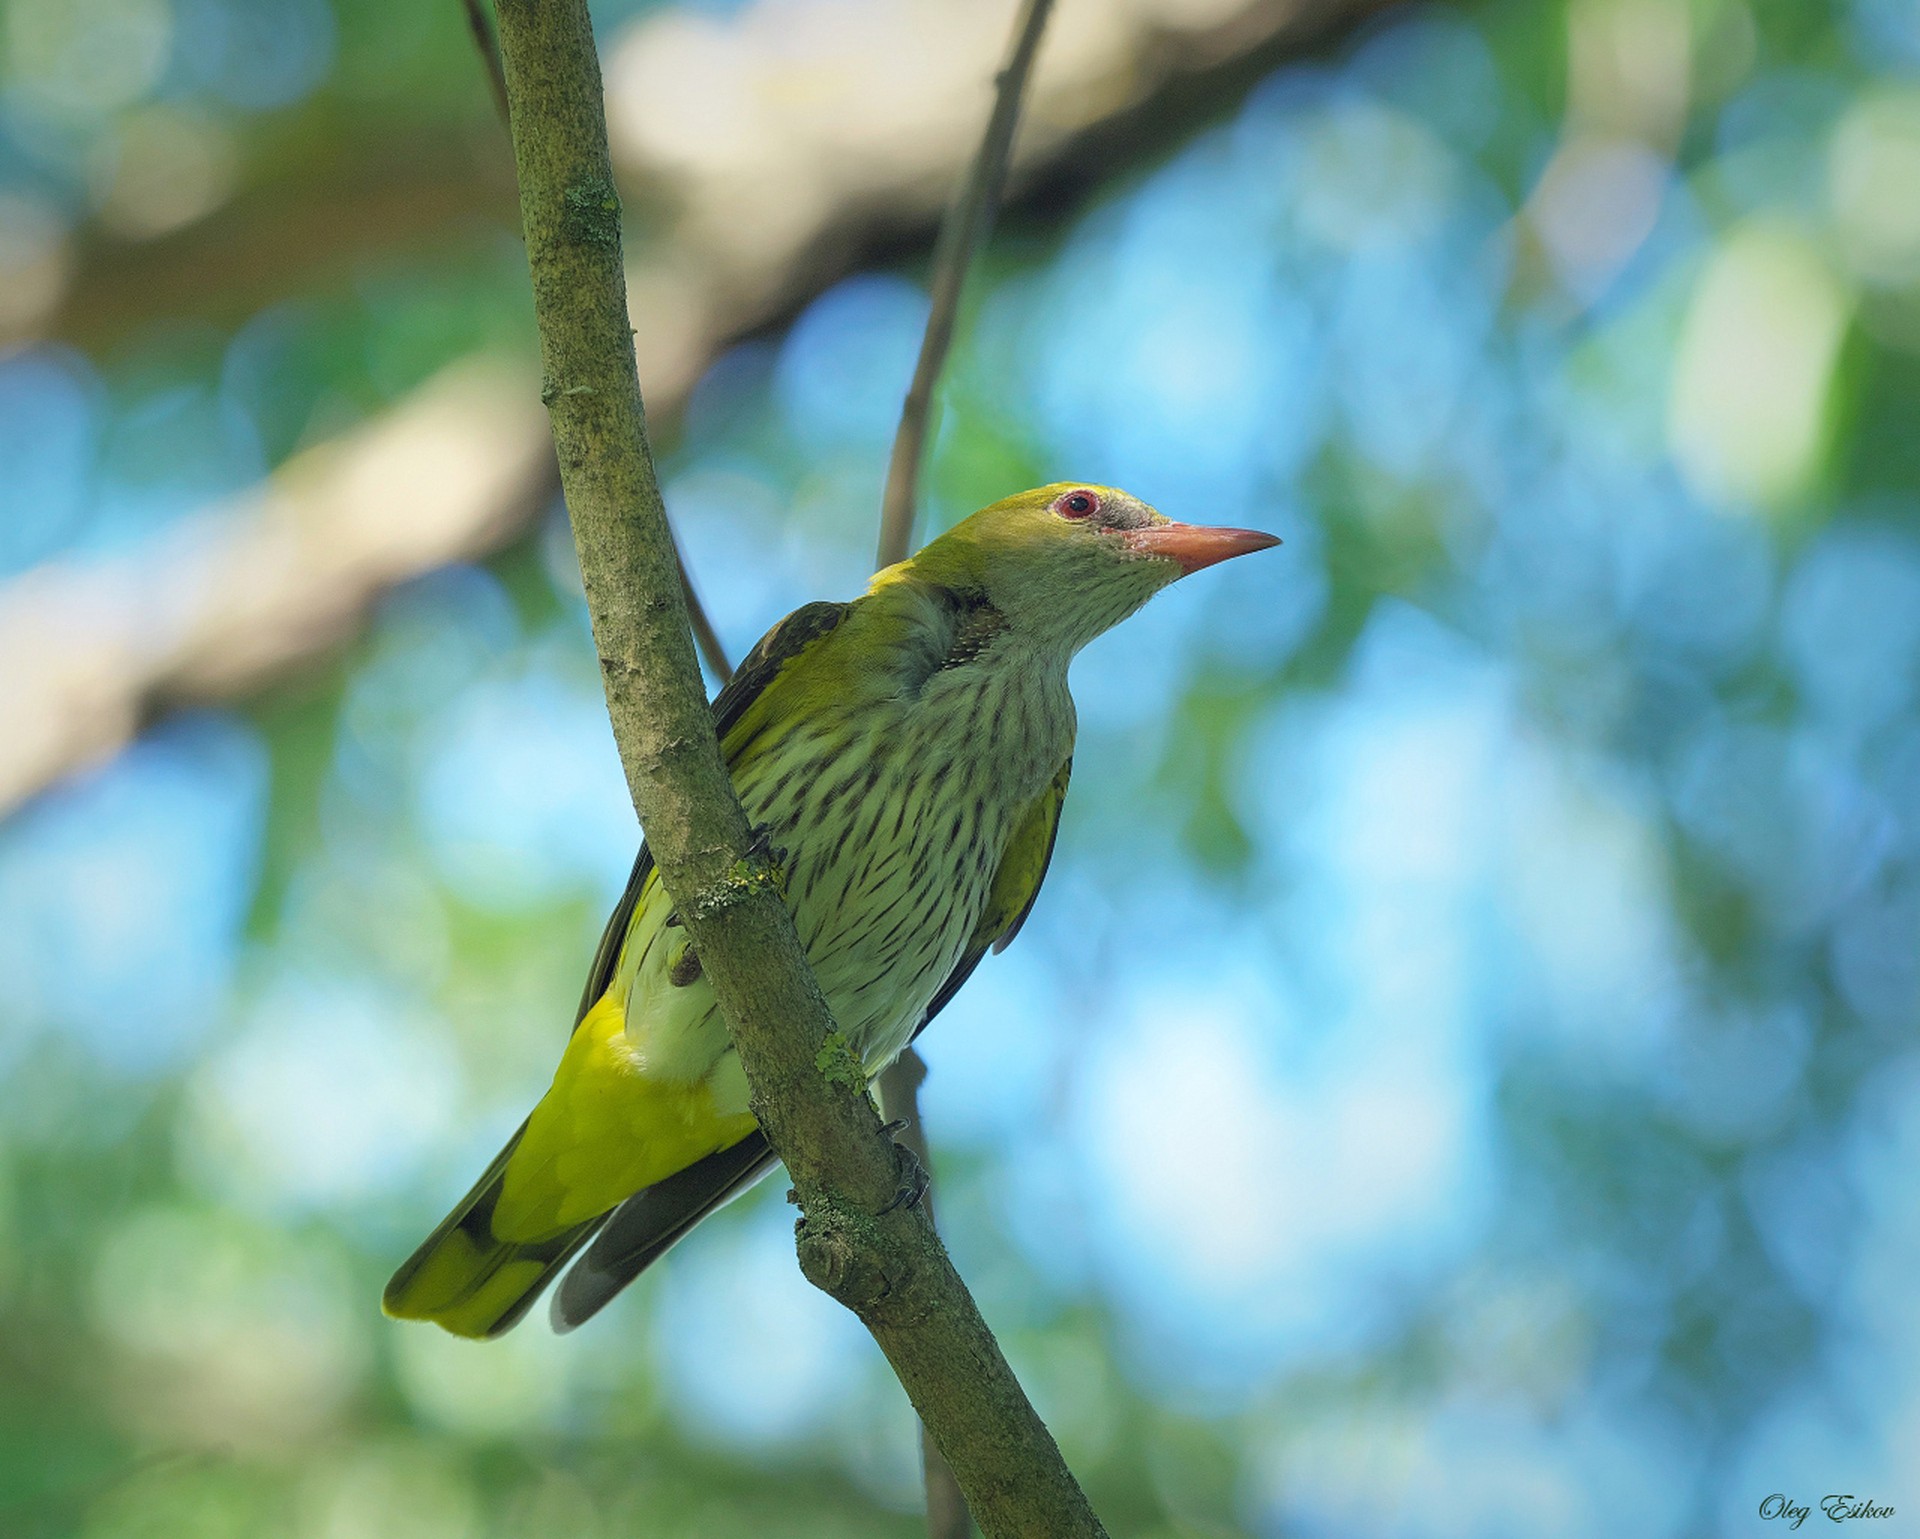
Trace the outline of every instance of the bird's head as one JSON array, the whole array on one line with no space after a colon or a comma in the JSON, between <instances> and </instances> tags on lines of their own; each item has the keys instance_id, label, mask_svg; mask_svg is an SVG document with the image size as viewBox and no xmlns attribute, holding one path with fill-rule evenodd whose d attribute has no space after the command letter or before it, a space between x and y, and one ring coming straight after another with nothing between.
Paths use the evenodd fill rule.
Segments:
<instances>
[{"instance_id":1,"label":"bird's head","mask_svg":"<svg viewBox=\"0 0 1920 1539\"><path fill-rule=\"evenodd\" d=\"M1016 494L976 512L925 547L910 563L915 574L940 582L981 589L1014 628L1039 644L1072 653L1134 612L1162 588L1206 566L1280 543L1274 536L1257 531L1176 523L1122 490L1085 483L1060 482Z\"/></svg>"}]
</instances>

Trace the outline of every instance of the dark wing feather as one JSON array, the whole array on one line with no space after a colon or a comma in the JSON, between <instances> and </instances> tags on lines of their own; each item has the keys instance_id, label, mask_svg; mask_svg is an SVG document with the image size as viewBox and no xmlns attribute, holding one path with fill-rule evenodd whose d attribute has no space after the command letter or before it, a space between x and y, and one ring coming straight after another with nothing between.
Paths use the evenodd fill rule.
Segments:
<instances>
[{"instance_id":1,"label":"dark wing feather","mask_svg":"<svg viewBox=\"0 0 1920 1539\"><path fill-rule=\"evenodd\" d=\"M617 1208L592 1244L567 1273L551 1303L551 1321L556 1332L567 1333L592 1317L705 1217L765 1176L778 1161L757 1129L732 1147L716 1152L639 1193Z\"/></svg>"},{"instance_id":2,"label":"dark wing feather","mask_svg":"<svg viewBox=\"0 0 1920 1539\"><path fill-rule=\"evenodd\" d=\"M819 639L837 628L854 606L850 603L815 601L792 612L767 632L742 662L741 666L713 703L716 733L723 740L749 707L788 663Z\"/></svg>"},{"instance_id":3,"label":"dark wing feather","mask_svg":"<svg viewBox=\"0 0 1920 1539\"><path fill-rule=\"evenodd\" d=\"M1060 814L1071 777L1072 760L1069 756L1018 826L1001 859L982 918L962 955L931 1000L912 1037L916 1038L954 997L990 949L998 955L1014 940L1030 914L1050 865L1058 833Z\"/></svg>"}]
</instances>

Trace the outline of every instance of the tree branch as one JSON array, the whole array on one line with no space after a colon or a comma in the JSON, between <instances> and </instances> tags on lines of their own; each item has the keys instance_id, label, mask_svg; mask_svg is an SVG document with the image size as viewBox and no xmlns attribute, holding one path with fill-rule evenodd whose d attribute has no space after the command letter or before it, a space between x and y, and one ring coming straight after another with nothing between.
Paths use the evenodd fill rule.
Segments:
<instances>
[{"instance_id":1,"label":"tree branch","mask_svg":"<svg viewBox=\"0 0 1920 1539\"><path fill-rule=\"evenodd\" d=\"M878 1082L881 1109L889 1123L902 1123L896 1139L930 1172L931 1151L917 1103L918 1092L928 1073L924 1059L910 1045L882 1073ZM973 1532L971 1517L955 1474L922 1423L919 1425L929 1539L969 1539ZM936 1224L932 1188L922 1195L921 1206L930 1225Z\"/></svg>"},{"instance_id":2,"label":"tree branch","mask_svg":"<svg viewBox=\"0 0 1920 1539\"><path fill-rule=\"evenodd\" d=\"M504 126L509 122L509 105L503 68L493 28L486 11L485 0L462 0L471 36L482 61L498 116Z\"/></svg>"},{"instance_id":3,"label":"tree branch","mask_svg":"<svg viewBox=\"0 0 1920 1539\"><path fill-rule=\"evenodd\" d=\"M934 253L929 316L892 449L884 492L876 565L883 568L906 558L915 522L918 483L932 414L933 396L952 340L961 294L976 251L987 239L1005 187L1022 100L1054 0L1023 0L1005 62L997 75L995 101L979 147L966 178L942 222Z\"/></svg>"},{"instance_id":4,"label":"tree branch","mask_svg":"<svg viewBox=\"0 0 1920 1539\"><path fill-rule=\"evenodd\" d=\"M883 497L875 566L885 568L908 557L916 519L920 475L930 431L934 395L951 345L961 296L975 256L988 239L1005 186L1022 103L1053 0L1025 0L1016 19L1005 62L995 78L995 98L982 139L966 177L943 218L933 257L929 313L915 369L893 443ZM916 1099L927 1072L924 1061L911 1045L881 1074L879 1090L887 1118L903 1124L900 1140L923 1165L930 1167L931 1152ZM968 1539L973 1525L955 1474L922 1424L921 1437L929 1539ZM935 1221L931 1195L923 1201L929 1225Z\"/></svg>"},{"instance_id":5,"label":"tree branch","mask_svg":"<svg viewBox=\"0 0 1920 1539\"><path fill-rule=\"evenodd\" d=\"M501 0L499 22L549 411L618 746L658 869L703 959L752 1088L751 1108L791 1174L802 1213L796 1236L803 1272L859 1315L881 1345L989 1535L1094 1535L1103 1532L922 1213L895 1201L903 1173L800 949L773 864L756 847L720 756L695 662L650 451L627 320L619 209L608 156L599 69L585 0Z\"/></svg>"},{"instance_id":6,"label":"tree branch","mask_svg":"<svg viewBox=\"0 0 1920 1539\"><path fill-rule=\"evenodd\" d=\"M676 538L674 542L674 561L695 644L708 669L722 686L730 682L734 671L723 644L695 586Z\"/></svg>"},{"instance_id":7,"label":"tree branch","mask_svg":"<svg viewBox=\"0 0 1920 1539\"><path fill-rule=\"evenodd\" d=\"M709 670L723 686L731 679L733 670L726 651L692 581L676 538L674 542L674 557L694 641ZM510 107L498 43L483 0L463 0L470 32L488 80L500 123L511 137Z\"/></svg>"}]
</instances>

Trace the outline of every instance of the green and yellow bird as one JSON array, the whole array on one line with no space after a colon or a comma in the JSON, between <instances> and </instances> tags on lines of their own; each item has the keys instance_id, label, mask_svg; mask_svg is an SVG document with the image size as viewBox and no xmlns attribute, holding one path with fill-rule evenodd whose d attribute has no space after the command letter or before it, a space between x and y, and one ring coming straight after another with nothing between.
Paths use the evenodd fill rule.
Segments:
<instances>
[{"instance_id":1,"label":"green and yellow bird","mask_svg":"<svg viewBox=\"0 0 1920 1539\"><path fill-rule=\"evenodd\" d=\"M1180 525L1117 489L1063 482L1019 494L978 511L904 562L880 572L860 599L803 606L764 637L713 706L724 755L747 815L784 854L786 895L800 937L838 1026L874 1074L895 1057L959 989L988 950L1005 948L1022 925L1047 870L1070 771L1076 719L1066 677L1073 655L1183 574L1278 542L1262 532ZM553 1321L563 1331L585 1321L702 1218L766 1172L775 1160L748 1109L748 1086L697 957L644 847L600 943L568 1046L549 1090L471 1191L392 1278L383 1301L391 1316L432 1320L459 1336L492 1337L516 1324L555 1274L587 1246L554 1297Z\"/></svg>"}]
</instances>

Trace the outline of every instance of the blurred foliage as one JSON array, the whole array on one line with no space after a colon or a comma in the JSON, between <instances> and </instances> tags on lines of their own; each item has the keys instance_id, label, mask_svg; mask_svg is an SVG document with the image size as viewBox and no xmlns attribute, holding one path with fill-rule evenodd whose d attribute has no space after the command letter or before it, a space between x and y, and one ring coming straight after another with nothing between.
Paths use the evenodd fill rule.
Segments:
<instances>
[{"instance_id":1,"label":"blurred foliage","mask_svg":"<svg viewBox=\"0 0 1920 1539\"><path fill-rule=\"evenodd\" d=\"M1920 1320L1912 1301L1920 1140L1920 529L1920 12L1910 0L1488 0L1402 13L1269 81L1081 206L1009 220L981 274L942 410L932 519L1058 476L1121 482L1174 514L1275 528L1287 549L1176 589L1078 665L1083 736L1059 860L1022 943L981 972L928 1040L942 1223L1004 1342L1116 1535L1746 1534L1770 1491L1920 1503ZM863 1334L797 1278L778 1181L712 1222L585 1334L471 1346L379 1318L378 1287L542 1086L634 838L558 514L513 550L396 592L352 649L240 714L180 716L0 827L0 1534L30 1536L910 1535L918 1526L911 1418ZM0 4L0 270L0 569L130 543L386 405L456 356L532 343L505 159L458 8L334 0L7 0ZM925 298L912 268L857 277L718 361L662 441L670 501L698 581L736 653L787 607L857 589Z\"/></svg>"}]
</instances>

